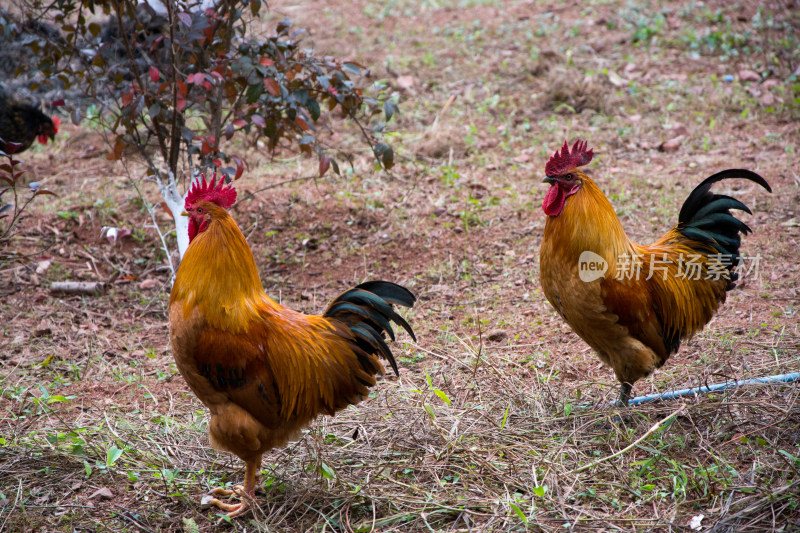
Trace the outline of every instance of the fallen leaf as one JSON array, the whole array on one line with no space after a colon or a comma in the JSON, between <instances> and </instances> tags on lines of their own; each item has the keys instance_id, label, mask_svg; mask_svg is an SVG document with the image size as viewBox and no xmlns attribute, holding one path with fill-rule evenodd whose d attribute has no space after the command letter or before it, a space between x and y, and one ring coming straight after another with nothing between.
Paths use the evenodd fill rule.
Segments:
<instances>
[{"instance_id":1,"label":"fallen leaf","mask_svg":"<svg viewBox=\"0 0 800 533\"><path fill-rule=\"evenodd\" d=\"M761 77L754 71L746 69L738 71L738 74L740 81L760 81Z\"/></svg>"},{"instance_id":2,"label":"fallen leaf","mask_svg":"<svg viewBox=\"0 0 800 533\"><path fill-rule=\"evenodd\" d=\"M487 336L488 340L492 342L498 342L502 341L507 338L507 333L501 330L497 330L492 332Z\"/></svg>"},{"instance_id":3,"label":"fallen leaf","mask_svg":"<svg viewBox=\"0 0 800 533\"><path fill-rule=\"evenodd\" d=\"M52 260L45 260L37 263L37 267L36 268L35 273L40 275L47 271L47 270L52 264Z\"/></svg>"},{"instance_id":4,"label":"fallen leaf","mask_svg":"<svg viewBox=\"0 0 800 533\"><path fill-rule=\"evenodd\" d=\"M774 104L775 103L775 99L774 95L770 92L766 92L762 95L761 99L761 103L765 106L770 106Z\"/></svg>"},{"instance_id":5,"label":"fallen leaf","mask_svg":"<svg viewBox=\"0 0 800 533\"><path fill-rule=\"evenodd\" d=\"M702 529L702 519L703 521L705 515L701 514L699 515L693 516L690 521L689 527L693 530L698 531Z\"/></svg>"},{"instance_id":6,"label":"fallen leaf","mask_svg":"<svg viewBox=\"0 0 800 533\"><path fill-rule=\"evenodd\" d=\"M146 279L141 281L138 285L139 289L143 290L147 290L155 288L159 283L158 280L152 278L148 278Z\"/></svg>"},{"instance_id":7,"label":"fallen leaf","mask_svg":"<svg viewBox=\"0 0 800 533\"><path fill-rule=\"evenodd\" d=\"M407 90L414 86L415 82L413 76L408 75L404 75L398 77L396 81L398 88L405 90Z\"/></svg>"},{"instance_id":8,"label":"fallen leaf","mask_svg":"<svg viewBox=\"0 0 800 533\"><path fill-rule=\"evenodd\" d=\"M679 123L674 125L670 132L673 138L680 136L689 136L689 131L685 125Z\"/></svg>"},{"instance_id":9,"label":"fallen leaf","mask_svg":"<svg viewBox=\"0 0 800 533\"><path fill-rule=\"evenodd\" d=\"M104 226L101 230L101 236L105 235L110 243L114 243L118 240L131 235L133 230L127 229L123 229L114 227L110 227Z\"/></svg>"},{"instance_id":10,"label":"fallen leaf","mask_svg":"<svg viewBox=\"0 0 800 533\"><path fill-rule=\"evenodd\" d=\"M607 77L608 77L610 83L615 86L618 87L626 86L628 83L627 81L613 71L608 71Z\"/></svg>"},{"instance_id":11,"label":"fallen leaf","mask_svg":"<svg viewBox=\"0 0 800 533\"><path fill-rule=\"evenodd\" d=\"M685 136L678 136L662 143L658 147L659 151L668 152L672 152L677 151L680 147Z\"/></svg>"},{"instance_id":12,"label":"fallen leaf","mask_svg":"<svg viewBox=\"0 0 800 533\"><path fill-rule=\"evenodd\" d=\"M90 495L88 499L93 499L98 498L106 500L111 499L115 496L114 495L111 490L106 487L101 487Z\"/></svg>"}]
</instances>

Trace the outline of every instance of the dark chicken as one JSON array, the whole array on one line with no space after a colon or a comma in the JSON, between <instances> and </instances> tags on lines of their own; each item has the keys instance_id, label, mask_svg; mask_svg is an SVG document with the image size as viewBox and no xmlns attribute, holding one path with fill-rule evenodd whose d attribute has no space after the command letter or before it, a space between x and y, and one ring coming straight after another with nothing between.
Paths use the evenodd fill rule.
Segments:
<instances>
[{"instance_id":1,"label":"dark chicken","mask_svg":"<svg viewBox=\"0 0 800 533\"><path fill-rule=\"evenodd\" d=\"M35 139L42 144L47 144L48 138L52 140L57 132L60 122L57 117L50 118L34 105L17 100L0 87L0 151L8 153L19 153L28 149Z\"/></svg>"}]
</instances>

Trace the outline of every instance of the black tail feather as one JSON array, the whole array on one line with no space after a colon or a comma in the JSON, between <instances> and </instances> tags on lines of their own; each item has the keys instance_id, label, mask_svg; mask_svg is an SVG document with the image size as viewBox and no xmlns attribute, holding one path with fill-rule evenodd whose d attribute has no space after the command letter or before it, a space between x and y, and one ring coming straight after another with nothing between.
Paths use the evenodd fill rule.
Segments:
<instances>
[{"instance_id":1,"label":"black tail feather","mask_svg":"<svg viewBox=\"0 0 800 533\"><path fill-rule=\"evenodd\" d=\"M750 209L740 201L731 197L710 192L711 186L718 181L733 178L743 178L759 184L769 192L773 192L764 178L754 172L744 169L729 169L717 173L707 178L694 189L682 206L676 230L686 237L698 243L697 251L704 252L709 245L729 260L723 260L734 282L738 277L731 271L742 260L739 251L741 243L740 234L747 234L752 231L746 224L733 216L730 210L739 210L751 214Z\"/></svg>"},{"instance_id":2,"label":"black tail feather","mask_svg":"<svg viewBox=\"0 0 800 533\"><path fill-rule=\"evenodd\" d=\"M416 300L412 293L400 285L382 281L371 281L359 285L343 293L330 304L324 315L342 321L349 327L355 338L355 343L360 351L379 354L388 360L395 373L399 375L398 367L394 357L384 338L384 333L395 341L395 335L390 322L394 322L407 331L415 342L416 338L410 326L394 309L392 304L411 308Z\"/></svg>"}]
</instances>

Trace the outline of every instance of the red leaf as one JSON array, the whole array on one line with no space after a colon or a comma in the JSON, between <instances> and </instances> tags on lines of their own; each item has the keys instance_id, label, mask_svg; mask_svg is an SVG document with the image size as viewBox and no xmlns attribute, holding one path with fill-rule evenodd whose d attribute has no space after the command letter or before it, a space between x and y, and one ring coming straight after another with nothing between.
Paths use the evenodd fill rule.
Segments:
<instances>
[{"instance_id":1,"label":"red leaf","mask_svg":"<svg viewBox=\"0 0 800 533\"><path fill-rule=\"evenodd\" d=\"M157 83L159 81L160 75L158 68L152 65L149 69L149 76L153 83Z\"/></svg>"},{"instance_id":2,"label":"red leaf","mask_svg":"<svg viewBox=\"0 0 800 533\"><path fill-rule=\"evenodd\" d=\"M132 102L134 95L132 90L130 91L122 94L121 99L121 101L123 105L123 107L127 107Z\"/></svg>"},{"instance_id":3,"label":"red leaf","mask_svg":"<svg viewBox=\"0 0 800 533\"><path fill-rule=\"evenodd\" d=\"M298 116L295 119L295 123L304 131L311 129L305 120L302 117Z\"/></svg>"},{"instance_id":4,"label":"red leaf","mask_svg":"<svg viewBox=\"0 0 800 533\"><path fill-rule=\"evenodd\" d=\"M215 158L212 162L218 168L222 166L222 162L219 158Z\"/></svg>"},{"instance_id":5,"label":"red leaf","mask_svg":"<svg viewBox=\"0 0 800 533\"><path fill-rule=\"evenodd\" d=\"M268 92L274 96L280 96L280 87L278 83L273 79L269 78L265 78L263 83L265 88Z\"/></svg>"},{"instance_id":6,"label":"red leaf","mask_svg":"<svg viewBox=\"0 0 800 533\"><path fill-rule=\"evenodd\" d=\"M248 123L245 119L241 118L240 118L233 120L233 125L236 127L243 127L247 125Z\"/></svg>"},{"instance_id":7,"label":"red leaf","mask_svg":"<svg viewBox=\"0 0 800 533\"><path fill-rule=\"evenodd\" d=\"M266 67L274 65L274 61L266 57L263 57L259 59L259 64Z\"/></svg>"},{"instance_id":8,"label":"red leaf","mask_svg":"<svg viewBox=\"0 0 800 533\"><path fill-rule=\"evenodd\" d=\"M183 111L185 109L186 105L186 101L184 97L179 96L177 100L177 108L179 111Z\"/></svg>"},{"instance_id":9,"label":"red leaf","mask_svg":"<svg viewBox=\"0 0 800 533\"><path fill-rule=\"evenodd\" d=\"M178 95L182 97L184 97L187 95L188 91L187 85L183 82L179 80L177 81L178 89Z\"/></svg>"},{"instance_id":10,"label":"red leaf","mask_svg":"<svg viewBox=\"0 0 800 533\"><path fill-rule=\"evenodd\" d=\"M319 160L319 177L323 177L325 173L326 173L330 166L330 159L326 155L322 155Z\"/></svg>"},{"instance_id":11,"label":"red leaf","mask_svg":"<svg viewBox=\"0 0 800 533\"><path fill-rule=\"evenodd\" d=\"M65 104L65 100L62 98L51 102L51 107L57 107L64 106Z\"/></svg>"},{"instance_id":12,"label":"red leaf","mask_svg":"<svg viewBox=\"0 0 800 533\"><path fill-rule=\"evenodd\" d=\"M255 114L251 116L251 122L257 126L263 129L266 125L265 119L261 116L257 114Z\"/></svg>"},{"instance_id":13,"label":"red leaf","mask_svg":"<svg viewBox=\"0 0 800 533\"><path fill-rule=\"evenodd\" d=\"M153 41L153 42L150 47L150 51L152 52L158 49L158 45L164 40L164 36L162 35Z\"/></svg>"},{"instance_id":14,"label":"red leaf","mask_svg":"<svg viewBox=\"0 0 800 533\"><path fill-rule=\"evenodd\" d=\"M232 158L236 165L236 173L234 177L234 179L239 179L241 176L243 172L244 168L244 164L242 160L237 156L232 156Z\"/></svg>"},{"instance_id":15,"label":"red leaf","mask_svg":"<svg viewBox=\"0 0 800 533\"><path fill-rule=\"evenodd\" d=\"M212 149L208 142L204 140L201 145L201 151L203 156L206 156L212 152Z\"/></svg>"},{"instance_id":16,"label":"red leaf","mask_svg":"<svg viewBox=\"0 0 800 533\"><path fill-rule=\"evenodd\" d=\"M117 136L114 146L111 152L107 155L107 159L113 161L121 159L124 148L124 141L122 136Z\"/></svg>"}]
</instances>

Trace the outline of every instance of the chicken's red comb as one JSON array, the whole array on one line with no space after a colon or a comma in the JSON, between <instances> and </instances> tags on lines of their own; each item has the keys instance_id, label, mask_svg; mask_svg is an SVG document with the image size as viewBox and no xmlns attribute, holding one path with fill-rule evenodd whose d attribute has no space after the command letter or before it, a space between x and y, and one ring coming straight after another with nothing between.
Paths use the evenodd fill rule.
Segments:
<instances>
[{"instance_id":1,"label":"chicken's red comb","mask_svg":"<svg viewBox=\"0 0 800 533\"><path fill-rule=\"evenodd\" d=\"M566 139L560 153L557 150L547 163L545 169L545 176L557 176L570 169L588 164L592 160L593 154L593 149L587 149L587 141L582 142L579 138L573 145L571 153Z\"/></svg>"},{"instance_id":2,"label":"chicken's red comb","mask_svg":"<svg viewBox=\"0 0 800 533\"><path fill-rule=\"evenodd\" d=\"M216 174L215 172L210 184L206 182L205 175L202 175L202 180L195 181L187 194L185 202L185 208L189 208L196 203L200 201L204 201L211 202L226 209L230 208L235 203L237 196L237 191L230 185L226 186L224 178L221 176L218 183L216 181Z\"/></svg>"}]
</instances>

